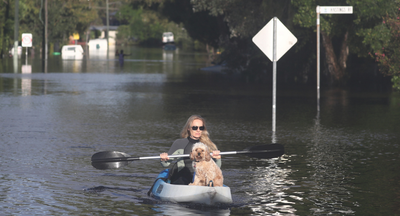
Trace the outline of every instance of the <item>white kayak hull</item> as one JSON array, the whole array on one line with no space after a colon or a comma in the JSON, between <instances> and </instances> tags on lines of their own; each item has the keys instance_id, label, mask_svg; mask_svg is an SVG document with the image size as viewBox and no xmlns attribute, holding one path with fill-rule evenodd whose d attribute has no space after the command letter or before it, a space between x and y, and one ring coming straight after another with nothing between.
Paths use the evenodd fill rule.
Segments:
<instances>
[{"instance_id":1,"label":"white kayak hull","mask_svg":"<svg viewBox=\"0 0 400 216\"><path fill-rule=\"evenodd\" d=\"M153 186L151 190L152 196L163 201L178 203L195 203L207 205L228 204L232 203L232 200L230 188L224 185L223 187L192 186L186 185L176 185L165 182L163 178L160 178L163 172L162 171Z\"/></svg>"}]
</instances>

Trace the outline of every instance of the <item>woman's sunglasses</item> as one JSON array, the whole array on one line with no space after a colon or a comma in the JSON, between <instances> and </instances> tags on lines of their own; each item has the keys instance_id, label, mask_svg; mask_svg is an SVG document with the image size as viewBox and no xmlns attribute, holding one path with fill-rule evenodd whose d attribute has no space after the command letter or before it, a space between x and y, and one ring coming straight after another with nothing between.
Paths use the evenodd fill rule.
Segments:
<instances>
[{"instance_id":1,"label":"woman's sunglasses","mask_svg":"<svg viewBox=\"0 0 400 216\"><path fill-rule=\"evenodd\" d=\"M196 131L198 128L202 131L206 128L203 126L197 127L199 126L192 126L192 128L191 126L192 130Z\"/></svg>"}]
</instances>

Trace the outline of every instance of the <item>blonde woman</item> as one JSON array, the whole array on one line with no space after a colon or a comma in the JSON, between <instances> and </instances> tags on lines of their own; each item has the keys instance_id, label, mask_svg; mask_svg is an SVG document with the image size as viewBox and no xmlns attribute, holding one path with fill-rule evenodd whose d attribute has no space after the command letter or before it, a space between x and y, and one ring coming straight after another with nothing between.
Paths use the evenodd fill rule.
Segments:
<instances>
[{"instance_id":1,"label":"blonde woman","mask_svg":"<svg viewBox=\"0 0 400 216\"><path fill-rule=\"evenodd\" d=\"M207 131L205 119L198 115L191 115L187 121L181 132L181 138L176 140L172 145L167 153L160 153L161 160L161 164L163 167L167 167L171 164L172 160L169 159L168 155L186 154L190 154L192 150L193 144L200 142L204 143L213 152L212 157L219 167L221 167L221 157L219 154L220 152L215 144L210 140L208 131ZM192 180L194 171L192 165L192 161L188 158L178 158L174 168L171 169L170 174L170 179L172 184L189 184Z\"/></svg>"}]
</instances>

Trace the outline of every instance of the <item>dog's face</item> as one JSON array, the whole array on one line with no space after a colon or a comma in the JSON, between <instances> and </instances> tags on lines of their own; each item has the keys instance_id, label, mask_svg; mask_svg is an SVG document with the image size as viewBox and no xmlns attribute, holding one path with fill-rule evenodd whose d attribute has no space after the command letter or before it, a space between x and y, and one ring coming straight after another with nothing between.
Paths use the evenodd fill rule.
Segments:
<instances>
[{"instance_id":1,"label":"dog's face","mask_svg":"<svg viewBox=\"0 0 400 216\"><path fill-rule=\"evenodd\" d=\"M211 158L210 153L208 150L207 146L202 143L197 143L193 146L191 154L190 155L191 160L198 161L210 161Z\"/></svg>"}]
</instances>

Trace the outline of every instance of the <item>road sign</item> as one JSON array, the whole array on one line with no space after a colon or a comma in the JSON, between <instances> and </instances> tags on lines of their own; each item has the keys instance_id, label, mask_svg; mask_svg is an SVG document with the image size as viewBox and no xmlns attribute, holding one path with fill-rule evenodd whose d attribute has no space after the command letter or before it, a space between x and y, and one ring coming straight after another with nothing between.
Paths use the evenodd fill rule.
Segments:
<instances>
[{"instance_id":1,"label":"road sign","mask_svg":"<svg viewBox=\"0 0 400 216\"><path fill-rule=\"evenodd\" d=\"M32 47L32 34L30 33L23 33L22 36L22 47Z\"/></svg>"},{"instance_id":2,"label":"road sign","mask_svg":"<svg viewBox=\"0 0 400 216\"><path fill-rule=\"evenodd\" d=\"M79 33L73 33L73 36L74 40L79 40L80 38L80 37Z\"/></svg>"},{"instance_id":3,"label":"road sign","mask_svg":"<svg viewBox=\"0 0 400 216\"><path fill-rule=\"evenodd\" d=\"M353 7L351 6L321 6L319 7L320 11L319 10L320 14L352 14L353 12ZM318 11L317 12L318 14Z\"/></svg>"},{"instance_id":4,"label":"road sign","mask_svg":"<svg viewBox=\"0 0 400 216\"><path fill-rule=\"evenodd\" d=\"M271 19L253 38L252 40L271 61L274 61L273 56L273 19ZM283 23L282 24L278 18L277 20L277 24L276 28L278 37L277 38L276 57L275 61L277 61L297 42L297 38L285 27Z\"/></svg>"},{"instance_id":5,"label":"road sign","mask_svg":"<svg viewBox=\"0 0 400 216\"><path fill-rule=\"evenodd\" d=\"M320 14L352 14L353 12L353 7L351 6L319 6L319 4L316 8L317 17L316 21L317 29L317 110L319 113L320 109L319 103L320 97Z\"/></svg>"},{"instance_id":6,"label":"road sign","mask_svg":"<svg viewBox=\"0 0 400 216\"><path fill-rule=\"evenodd\" d=\"M273 133L272 138L272 143L275 143L276 119L276 77L277 79L276 73L277 61L297 42L297 38L281 23L277 17L273 17L253 38L253 41L261 50L273 63L273 91L272 114L272 129Z\"/></svg>"}]
</instances>

